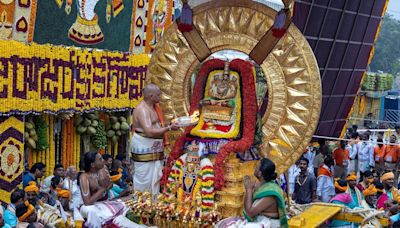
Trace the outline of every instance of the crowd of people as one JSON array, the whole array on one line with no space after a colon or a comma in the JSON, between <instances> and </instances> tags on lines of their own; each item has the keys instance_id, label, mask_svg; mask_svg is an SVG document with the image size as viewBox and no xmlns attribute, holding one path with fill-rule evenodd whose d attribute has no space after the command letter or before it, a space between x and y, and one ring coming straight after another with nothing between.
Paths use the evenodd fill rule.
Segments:
<instances>
[{"instance_id":1,"label":"crowd of people","mask_svg":"<svg viewBox=\"0 0 400 228\"><path fill-rule=\"evenodd\" d=\"M124 154L120 154L113 158L107 154L101 155L96 152L88 152L85 156L81 163L80 172L78 172L76 167L72 166L66 168L59 164L55 165L52 175L45 177L46 167L43 163L39 163L33 164L29 171L24 173L23 178L22 189L18 188L11 192L10 203L5 207L0 207L0 226L5 228L14 227L20 228L29 227L44 227L48 221L38 218L38 213L41 208L52 208L57 209L64 223L74 227L74 223L81 222L88 220L96 224L88 227L99 227L103 221L101 215L97 216L90 215L90 207L102 199L114 199L126 196L131 193L132 174L130 175L132 169L131 164ZM89 208L86 211L81 209L85 207ZM101 174L108 177L109 178L102 178ZM102 214L98 210L93 213ZM100 224L95 221L100 219ZM92 191L94 187L98 191ZM122 212L123 208L118 211Z\"/></svg>"},{"instance_id":2,"label":"crowd of people","mask_svg":"<svg viewBox=\"0 0 400 228\"><path fill-rule=\"evenodd\" d=\"M379 210L385 210L387 215L395 225L399 222L399 209L398 204L400 201L399 183L400 159L400 147L397 136L400 134L400 127L397 127L395 133L388 136L382 133L379 133L376 140L370 140L370 132L359 133L355 127L346 134L346 138L338 142L334 149L328 145L324 139L319 139L318 146L310 146L297 163L292 166L289 171L289 193L293 201L298 204L308 204L314 202L321 202L339 204L344 205L350 208L371 208ZM350 227L354 224L342 221L333 221L329 227Z\"/></svg>"}]
</instances>

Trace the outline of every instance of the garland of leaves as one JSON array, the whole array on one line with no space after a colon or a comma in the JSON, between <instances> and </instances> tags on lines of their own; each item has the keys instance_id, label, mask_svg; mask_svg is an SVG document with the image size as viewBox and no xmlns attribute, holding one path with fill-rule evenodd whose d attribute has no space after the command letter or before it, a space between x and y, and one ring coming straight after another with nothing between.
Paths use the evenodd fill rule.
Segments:
<instances>
[{"instance_id":1,"label":"garland of leaves","mask_svg":"<svg viewBox=\"0 0 400 228\"><path fill-rule=\"evenodd\" d=\"M35 125L35 129L37 136L38 139L36 145L36 150L39 151L43 151L49 148L48 136L47 132L48 126L45 121L43 117L40 115L36 116L34 116L33 119Z\"/></svg>"}]
</instances>

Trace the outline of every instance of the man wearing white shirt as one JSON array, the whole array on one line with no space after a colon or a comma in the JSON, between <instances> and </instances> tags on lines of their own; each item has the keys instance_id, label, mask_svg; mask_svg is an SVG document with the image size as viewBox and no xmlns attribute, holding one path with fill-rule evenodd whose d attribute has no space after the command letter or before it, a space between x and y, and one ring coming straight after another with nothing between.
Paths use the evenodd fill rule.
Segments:
<instances>
[{"instance_id":1,"label":"man wearing white shirt","mask_svg":"<svg viewBox=\"0 0 400 228\"><path fill-rule=\"evenodd\" d=\"M317 184L317 191L316 191L318 199L323 202L329 202L329 201L332 197L336 195L335 191L334 182L333 171L334 161L332 157L329 156L324 159L324 163L320 168L318 173Z\"/></svg>"},{"instance_id":2,"label":"man wearing white shirt","mask_svg":"<svg viewBox=\"0 0 400 228\"><path fill-rule=\"evenodd\" d=\"M311 145L307 147L307 152L303 154L303 157L308 159L310 165L308 166L308 170L309 174L314 175L314 168L312 164L314 164L314 159L316 155L316 151L314 147Z\"/></svg>"},{"instance_id":3,"label":"man wearing white shirt","mask_svg":"<svg viewBox=\"0 0 400 228\"><path fill-rule=\"evenodd\" d=\"M300 168L298 166L298 162L297 162L291 166L288 171L289 179L289 194L292 195L294 191L295 185L295 179L298 174L299 176L300 170Z\"/></svg>"},{"instance_id":4,"label":"man wearing white shirt","mask_svg":"<svg viewBox=\"0 0 400 228\"><path fill-rule=\"evenodd\" d=\"M358 150L357 141L359 140L359 136L358 133L353 133L351 137L351 139L345 148L349 151L350 163L348 167L348 172L346 173L351 173L353 172L357 174L358 172Z\"/></svg>"},{"instance_id":5,"label":"man wearing white shirt","mask_svg":"<svg viewBox=\"0 0 400 228\"><path fill-rule=\"evenodd\" d=\"M365 172L375 165L374 158L373 153L374 155L374 150L372 145L368 142L368 135L364 134L361 136L362 140L362 141L357 144L358 149L358 166L360 173L360 181L362 181L365 175Z\"/></svg>"}]
</instances>

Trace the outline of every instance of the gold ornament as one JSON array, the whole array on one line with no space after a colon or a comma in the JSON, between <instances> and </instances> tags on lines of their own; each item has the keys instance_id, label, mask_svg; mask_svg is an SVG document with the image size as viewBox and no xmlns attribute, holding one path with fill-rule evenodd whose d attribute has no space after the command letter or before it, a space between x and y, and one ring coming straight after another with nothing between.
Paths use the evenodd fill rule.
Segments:
<instances>
[{"instance_id":1,"label":"gold ornament","mask_svg":"<svg viewBox=\"0 0 400 228\"><path fill-rule=\"evenodd\" d=\"M284 35L261 65L268 83L268 108L263 118L263 143L260 150L263 157L269 157L275 162L278 173L282 173L290 167L302 154L313 134L319 118L321 102L321 84L318 66L311 48L304 37L294 24L291 24ZM193 23L197 31L212 53L222 50L231 49L249 54L264 35L272 26L276 12L265 5L252 1L238 0L228 0L224 1L213 1L205 3L193 8ZM200 62L194 53L198 50L193 50L182 33L178 29L175 23L164 34L151 58L146 80L159 86L162 92L161 97L161 103L166 119L170 120L177 116L187 116L191 94L191 76Z\"/></svg>"}]
</instances>

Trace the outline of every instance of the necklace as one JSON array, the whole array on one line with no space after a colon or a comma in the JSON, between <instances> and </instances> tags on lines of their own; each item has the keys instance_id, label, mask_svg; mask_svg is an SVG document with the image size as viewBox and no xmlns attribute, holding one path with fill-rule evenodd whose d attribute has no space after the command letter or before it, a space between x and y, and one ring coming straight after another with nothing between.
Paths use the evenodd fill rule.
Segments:
<instances>
[{"instance_id":1,"label":"necklace","mask_svg":"<svg viewBox=\"0 0 400 228\"><path fill-rule=\"evenodd\" d=\"M296 183L300 185L301 186L303 186L306 181L307 181L308 177L306 174L306 176L302 183L300 183L300 174L296 179Z\"/></svg>"}]
</instances>

